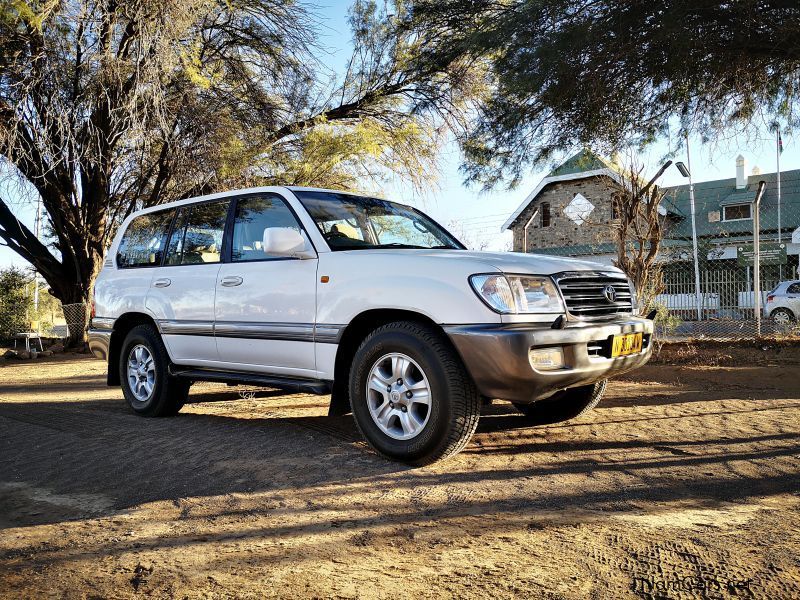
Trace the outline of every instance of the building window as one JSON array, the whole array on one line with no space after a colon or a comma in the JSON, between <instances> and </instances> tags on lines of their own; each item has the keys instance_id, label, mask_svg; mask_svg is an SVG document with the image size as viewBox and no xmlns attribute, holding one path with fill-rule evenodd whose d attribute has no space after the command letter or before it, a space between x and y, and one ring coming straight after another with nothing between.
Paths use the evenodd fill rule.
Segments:
<instances>
[{"instance_id":1,"label":"building window","mask_svg":"<svg viewBox=\"0 0 800 600\"><path fill-rule=\"evenodd\" d=\"M751 219L751 204L747 203L748 204L739 204L724 206L723 209L723 221L744 220Z\"/></svg>"},{"instance_id":2,"label":"building window","mask_svg":"<svg viewBox=\"0 0 800 600\"><path fill-rule=\"evenodd\" d=\"M542 203L540 208L541 214L541 227L549 227L551 224L551 220L550 203Z\"/></svg>"}]
</instances>

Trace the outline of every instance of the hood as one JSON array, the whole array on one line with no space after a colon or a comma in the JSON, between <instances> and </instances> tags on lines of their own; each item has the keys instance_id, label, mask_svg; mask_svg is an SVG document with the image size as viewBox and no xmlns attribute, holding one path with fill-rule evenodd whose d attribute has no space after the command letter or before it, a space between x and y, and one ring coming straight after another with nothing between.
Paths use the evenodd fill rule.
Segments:
<instances>
[{"instance_id":1,"label":"hood","mask_svg":"<svg viewBox=\"0 0 800 600\"><path fill-rule=\"evenodd\" d=\"M599 263L557 256L508 252L484 252L457 250L435 250L423 250L415 251L431 257L484 264L488 272L496 270L507 273L539 275L549 275L565 271L600 271L614 273L623 273L619 268Z\"/></svg>"}]
</instances>

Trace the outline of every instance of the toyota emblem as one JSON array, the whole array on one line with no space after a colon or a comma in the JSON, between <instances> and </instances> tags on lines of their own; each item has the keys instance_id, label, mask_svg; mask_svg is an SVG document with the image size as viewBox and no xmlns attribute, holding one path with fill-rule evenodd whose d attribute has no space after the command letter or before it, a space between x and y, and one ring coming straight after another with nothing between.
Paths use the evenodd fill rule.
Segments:
<instances>
[{"instance_id":1,"label":"toyota emblem","mask_svg":"<svg viewBox=\"0 0 800 600\"><path fill-rule=\"evenodd\" d=\"M606 285L603 290L603 294L606 300L610 303L614 303L616 300L616 292L615 288L611 285Z\"/></svg>"}]
</instances>

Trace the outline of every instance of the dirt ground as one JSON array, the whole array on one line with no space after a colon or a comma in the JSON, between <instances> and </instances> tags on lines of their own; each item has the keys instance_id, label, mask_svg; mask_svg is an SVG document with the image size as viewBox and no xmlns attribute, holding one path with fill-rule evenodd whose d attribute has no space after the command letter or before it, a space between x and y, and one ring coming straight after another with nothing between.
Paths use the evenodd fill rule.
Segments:
<instances>
[{"instance_id":1,"label":"dirt ground","mask_svg":"<svg viewBox=\"0 0 800 600\"><path fill-rule=\"evenodd\" d=\"M351 417L326 418L326 398L265 391L241 400L236 388L208 384L192 387L191 402L175 419L141 419L127 412L119 390L104 386L105 364L87 357L70 356L0 365L0 597L110 598L411 597L591 598L800 597L800 347L761 344L748 346L665 347L659 361L610 384L606 399L589 416L553 426L530 427L505 403L488 406L472 443L455 459L417 470L378 458L359 440Z\"/></svg>"}]
</instances>

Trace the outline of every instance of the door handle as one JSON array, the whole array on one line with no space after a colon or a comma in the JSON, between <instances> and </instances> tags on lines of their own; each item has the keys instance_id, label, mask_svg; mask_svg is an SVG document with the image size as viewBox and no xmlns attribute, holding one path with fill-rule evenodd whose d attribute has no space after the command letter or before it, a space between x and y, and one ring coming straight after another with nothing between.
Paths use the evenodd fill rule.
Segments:
<instances>
[{"instance_id":1,"label":"door handle","mask_svg":"<svg viewBox=\"0 0 800 600\"><path fill-rule=\"evenodd\" d=\"M221 285L225 287L233 287L241 285L243 282L243 278L238 276L227 276L221 279Z\"/></svg>"},{"instance_id":2,"label":"door handle","mask_svg":"<svg viewBox=\"0 0 800 600\"><path fill-rule=\"evenodd\" d=\"M171 280L168 278L160 278L162 279L158 279L153 282L153 287L162 288L168 287L171 283Z\"/></svg>"}]
</instances>

